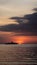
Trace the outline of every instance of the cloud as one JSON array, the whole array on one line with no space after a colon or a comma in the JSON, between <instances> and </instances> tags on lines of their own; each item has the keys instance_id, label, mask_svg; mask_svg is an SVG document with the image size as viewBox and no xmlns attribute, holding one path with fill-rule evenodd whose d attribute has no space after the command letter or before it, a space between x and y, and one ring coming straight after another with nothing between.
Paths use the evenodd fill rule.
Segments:
<instances>
[{"instance_id":1,"label":"cloud","mask_svg":"<svg viewBox=\"0 0 37 65\"><path fill-rule=\"evenodd\" d=\"M37 12L37 8L32 9Z\"/></svg>"},{"instance_id":2,"label":"cloud","mask_svg":"<svg viewBox=\"0 0 37 65\"><path fill-rule=\"evenodd\" d=\"M13 17L9 18L13 20L14 18L22 27L25 27L23 29L27 28L25 29L28 30L30 32L37 32L37 13L32 13L34 14L30 14L23 16L25 17ZM27 23L25 23L25 19L26 20L30 21ZM23 23L23 21L24 21L24 22ZM20 24L20 23L21 23L22 24Z\"/></svg>"},{"instance_id":3,"label":"cloud","mask_svg":"<svg viewBox=\"0 0 37 65\"><path fill-rule=\"evenodd\" d=\"M37 13L36 12L34 13L25 15L22 17L11 17L8 19L12 19L13 21L13 19L17 21L19 24L11 24L3 26L0 27L0 31L13 32L17 33L15 32L20 33L22 32L21 36L22 35L37 35ZM26 22L25 24L26 20L28 20L27 24ZM19 33L18 35L20 35Z\"/></svg>"}]
</instances>

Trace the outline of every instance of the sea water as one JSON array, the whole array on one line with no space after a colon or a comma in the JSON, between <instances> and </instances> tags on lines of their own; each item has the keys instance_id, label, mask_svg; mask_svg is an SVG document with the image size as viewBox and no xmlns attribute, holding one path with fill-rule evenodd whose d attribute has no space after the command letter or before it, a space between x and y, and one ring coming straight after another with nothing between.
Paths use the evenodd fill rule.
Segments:
<instances>
[{"instance_id":1,"label":"sea water","mask_svg":"<svg viewBox=\"0 0 37 65\"><path fill-rule=\"evenodd\" d=\"M37 65L37 44L19 44L15 45L11 44L11 45L0 44L0 65Z\"/></svg>"}]
</instances>

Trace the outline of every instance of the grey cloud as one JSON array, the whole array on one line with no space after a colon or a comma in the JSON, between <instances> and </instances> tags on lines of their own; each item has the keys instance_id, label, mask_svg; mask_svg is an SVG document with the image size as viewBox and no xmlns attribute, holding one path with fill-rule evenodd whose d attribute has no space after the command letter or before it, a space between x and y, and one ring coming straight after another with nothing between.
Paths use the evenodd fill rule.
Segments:
<instances>
[{"instance_id":1,"label":"grey cloud","mask_svg":"<svg viewBox=\"0 0 37 65\"><path fill-rule=\"evenodd\" d=\"M37 8L32 9L37 12Z\"/></svg>"},{"instance_id":2,"label":"grey cloud","mask_svg":"<svg viewBox=\"0 0 37 65\"><path fill-rule=\"evenodd\" d=\"M23 33L20 35L37 35L37 13L36 12L31 14L25 15L23 16L25 17L13 17L9 18L12 19L13 21L13 19L17 21L19 24L18 25L16 24L11 24L3 26L0 27L0 31L13 32L18 32L16 33L21 32ZM29 20L29 22L27 23L22 22L26 20Z\"/></svg>"}]
</instances>

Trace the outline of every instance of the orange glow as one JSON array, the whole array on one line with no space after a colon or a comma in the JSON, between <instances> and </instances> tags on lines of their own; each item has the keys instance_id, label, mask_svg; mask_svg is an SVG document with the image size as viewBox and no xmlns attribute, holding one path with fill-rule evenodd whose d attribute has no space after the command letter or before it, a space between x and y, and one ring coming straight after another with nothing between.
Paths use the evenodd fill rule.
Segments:
<instances>
[{"instance_id":1,"label":"orange glow","mask_svg":"<svg viewBox=\"0 0 37 65\"><path fill-rule=\"evenodd\" d=\"M11 32L1 32L0 30L0 38L1 36L0 40L1 38L0 43L11 42L13 42L21 44L24 43L28 43L29 41L29 43L33 42L37 42L37 36L14 36L15 34L13 31L11 36Z\"/></svg>"},{"instance_id":2,"label":"orange glow","mask_svg":"<svg viewBox=\"0 0 37 65\"><path fill-rule=\"evenodd\" d=\"M24 37L17 37L13 40L16 42L20 44L22 44L24 41Z\"/></svg>"},{"instance_id":3,"label":"orange glow","mask_svg":"<svg viewBox=\"0 0 37 65\"><path fill-rule=\"evenodd\" d=\"M12 37L11 41L12 39L12 41L20 44L24 43L33 42L37 42L37 36L16 36Z\"/></svg>"}]
</instances>

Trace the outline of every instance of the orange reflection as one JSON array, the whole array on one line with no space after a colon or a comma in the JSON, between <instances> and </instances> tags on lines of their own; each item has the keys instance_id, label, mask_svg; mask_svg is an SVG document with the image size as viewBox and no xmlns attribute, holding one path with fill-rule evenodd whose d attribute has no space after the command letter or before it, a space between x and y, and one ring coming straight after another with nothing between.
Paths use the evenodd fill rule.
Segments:
<instances>
[{"instance_id":1,"label":"orange reflection","mask_svg":"<svg viewBox=\"0 0 37 65\"><path fill-rule=\"evenodd\" d=\"M16 36L12 37L11 41L21 44L24 43L33 42L37 42L37 36Z\"/></svg>"}]
</instances>

